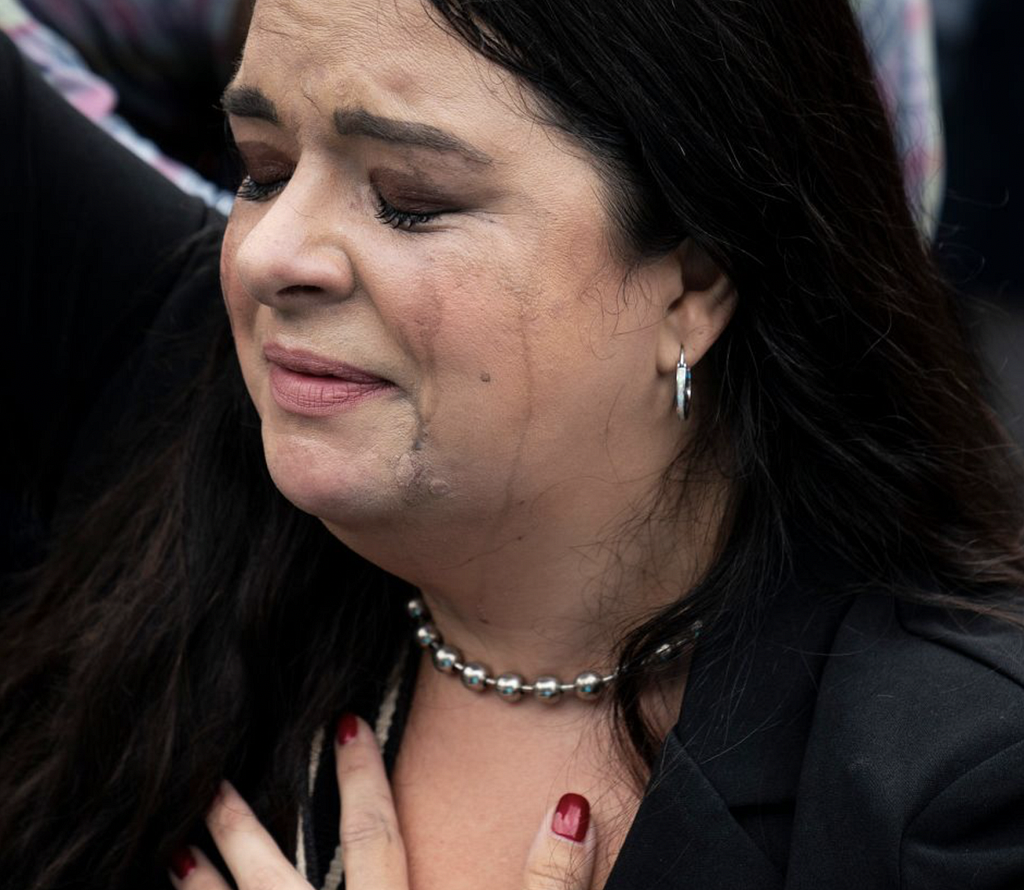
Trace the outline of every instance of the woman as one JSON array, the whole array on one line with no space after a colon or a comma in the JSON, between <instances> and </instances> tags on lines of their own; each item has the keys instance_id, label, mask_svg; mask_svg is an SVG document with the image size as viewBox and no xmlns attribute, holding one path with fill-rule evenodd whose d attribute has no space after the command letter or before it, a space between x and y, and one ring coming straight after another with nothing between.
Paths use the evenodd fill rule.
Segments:
<instances>
[{"instance_id":1,"label":"woman","mask_svg":"<svg viewBox=\"0 0 1024 890\"><path fill-rule=\"evenodd\" d=\"M80 428L73 456L21 449L43 524L62 471L64 511L43 562L11 604L3 693L5 867L19 886L152 886L168 860L178 888L337 886L386 888L1010 886L1023 876L1024 698L1020 468L980 392L981 380L906 205L892 140L849 9L812 2L577 3L260 0L239 69L222 102L246 173L218 257L226 315L211 293L210 234L201 232L147 278L157 240L178 240L207 221L117 182L89 237L108 244L120 219L116 288L94 285L103 299L143 292L116 327L91 305L80 317L115 342L148 330L142 349L118 371L108 356L73 367L87 382L24 410L64 448ZM112 171L52 169L33 201L74 176L77 194ZM104 466L94 440L113 417L129 431ZM57 239L20 234L45 255L71 226L43 211Z\"/></svg>"}]
</instances>

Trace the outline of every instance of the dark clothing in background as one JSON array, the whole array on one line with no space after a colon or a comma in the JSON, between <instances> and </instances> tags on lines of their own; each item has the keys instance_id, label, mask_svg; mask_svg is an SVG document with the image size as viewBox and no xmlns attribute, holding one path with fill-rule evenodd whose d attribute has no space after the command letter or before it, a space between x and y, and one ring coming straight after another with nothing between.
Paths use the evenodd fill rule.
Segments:
<instances>
[{"instance_id":1,"label":"dark clothing in background","mask_svg":"<svg viewBox=\"0 0 1024 890\"><path fill-rule=\"evenodd\" d=\"M1007 890L1024 887L1024 634L982 618L960 626L934 610L900 605L884 596L836 594L843 579L808 554L773 602L759 631L737 641L729 659L713 660L698 646L679 722L668 736L644 800L608 884L608 890L789 888L795 890L898 888L905 890ZM167 365L161 346L173 334L224 322L216 268L217 227L222 223L199 202L187 198L67 107L23 66L8 41L0 36L0 167L7 177L0 254L4 275L3 298L15 321L3 356L9 425L3 469L2 512L10 533L3 568L25 565L45 543L60 494L83 484L79 475L123 417L141 416L193 368ZM329 864L337 805L332 769L323 768L311 801L302 802L314 821L307 847L321 872ZM193 237L211 224L215 231L197 240Z\"/></svg>"},{"instance_id":2,"label":"dark clothing in background","mask_svg":"<svg viewBox=\"0 0 1024 890\"><path fill-rule=\"evenodd\" d=\"M938 242L938 257L964 297L963 309L973 337L985 356L990 375L997 384L993 402L1018 444L1024 447L1024 164L1020 163L1024 153L1024 69L1020 57L1020 42L1024 32L1024 5L1017 0L934 0L947 152L947 192Z\"/></svg>"},{"instance_id":3,"label":"dark clothing in background","mask_svg":"<svg viewBox=\"0 0 1024 890\"><path fill-rule=\"evenodd\" d=\"M199 201L188 197L74 111L26 66L8 39L0 33L0 168L6 180L0 200L0 260L2 297L9 325L1 361L8 434L4 437L0 507L4 529L3 569L22 568L32 562L51 522L58 496L67 481L75 448L98 452L118 422L118 405L86 422L91 412L113 396L104 394L108 387L129 385L125 367L142 356L146 333L155 326L186 327L207 307L222 312L215 252L224 220ZM183 250L180 246L206 227L213 227L212 235Z\"/></svg>"},{"instance_id":4,"label":"dark clothing in background","mask_svg":"<svg viewBox=\"0 0 1024 890\"><path fill-rule=\"evenodd\" d=\"M251 0L20 0L30 15L68 40L88 62L90 68L114 86L119 96L118 111L136 130L159 145L163 151L225 188L231 184L235 174L224 151L224 124L218 101L240 55Z\"/></svg>"},{"instance_id":5,"label":"dark clothing in background","mask_svg":"<svg viewBox=\"0 0 1024 890\"><path fill-rule=\"evenodd\" d=\"M1017 0L938 0L936 21L947 154L947 196L943 211L939 254L951 275L964 291L1004 296L1014 306L1024 305L1024 148L1024 68L1020 56L1020 43L1024 33L1024 5ZM953 15L943 9L951 5L957 8Z\"/></svg>"}]
</instances>

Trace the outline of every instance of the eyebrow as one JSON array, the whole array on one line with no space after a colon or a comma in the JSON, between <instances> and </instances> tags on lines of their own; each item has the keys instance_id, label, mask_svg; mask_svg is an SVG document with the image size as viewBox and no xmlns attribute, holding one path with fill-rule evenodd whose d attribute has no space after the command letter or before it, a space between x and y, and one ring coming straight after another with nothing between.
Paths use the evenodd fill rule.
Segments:
<instances>
[{"instance_id":1,"label":"eyebrow","mask_svg":"<svg viewBox=\"0 0 1024 890\"><path fill-rule=\"evenodd\" d=\"M223 111L228 114L245 118L253 118L265 121L275 125L280 125L280 118L272 101L259 89L252 87L229 84L221 96L220 105Z\"/></svg>"},{"instance_id":2,"label":"eyebrow","mask_svg":"<svg viewBox=\"0 0 1024 890\"><path fill-rule=\"evenodd\" d=\"M493 163L493 159L485 153L444 130L424 123L405 121L375 115L364 108L337 108L333 114L335 129L341 136L360 136L392 143L424 148L440 152L455 153L476 164L485 165ZM229 85L221 97L221 107L226 113L239 117L259 119L279 126L282 120L273 102L257 87Z\"/></svg>"}]
</instances>

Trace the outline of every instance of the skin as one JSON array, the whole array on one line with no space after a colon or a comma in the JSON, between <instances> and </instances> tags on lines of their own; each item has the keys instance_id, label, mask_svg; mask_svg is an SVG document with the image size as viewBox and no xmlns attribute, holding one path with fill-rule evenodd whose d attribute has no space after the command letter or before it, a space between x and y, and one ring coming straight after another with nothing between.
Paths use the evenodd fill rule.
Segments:
<instances>
[{"instance_id":1,"label":"skin","mask_svg":"<svg viewBox=\"0 0 1024 890\"><path fill-rule=\"evenodd\" d=\"M335 741L336 778L344 804L340 818L339 842L346 867L345 874L347 890L392 890L409 886L408 867L397 816L391 801L383 762L371 727L355 719L355 734L339 733ZM206 818L207 827L239 890L309 890L310 885L298 874L231 783L223 782ZM552 809L534 838L518 886L522 890L582 890L591 884L597 833L591 828L580 837L574 826L557 820ZM169 871L170 882L179 890L229 890L229 884L201 850L188 846L174 853Z\"/></svg>"},{"instance_id":2,"label":"skin","mask_svg":"<svg viewBox=\"0 0 1024 890\"><path fill-rule=\"evenodd\" d=\"M222 253L222 282L243 376L260 418L268 467L280 491L354 550L421 589L447 639L503 670L570 677L586 667L607 667L622 627L682 594L710 561L721 516L723 481L707 473L689 486L681 515L652 517L637 533L624 534L631 518L646 516L666 472L691 433L674 411L675 366L682 346L695 367L727 324L736 300L731 284L689 240L658 259L632 265L616 254L604 180L585 151L539 121L522 87L435 25L417 0L265 0L256 6L242 63L226 100L230 123L249 174L265 191L260 200L239 200L231 217ZM548 710L526 702L520 712L489 696L472 697L449 678L423 670L393 784L413 888L474 886L516 887L539 820L564 790L581 790L607 805L594 811L604 851L592 881L600 887L625 829L640 792L623 786L602 708L573 701ZM274 402L263 347L272 341L360 367L394 384L387 392L328 417L301 417ZM350 132L360 112L434 128L467 147L468 154ZM677 675L649 703L658 724L667 730L677 714L686 679ZM273 115L254 113L236 98L257 89L273 106ZM388 208L421 215L397 230L382 220L382 198ZM505 821L478 818L497 798L511 801ZM436 837L439 812L453 814L447 837ZM695 372L695 398L699 423L700 371ZM499 852L481 864L480 845Z\"/></svg>"}]
</instances>

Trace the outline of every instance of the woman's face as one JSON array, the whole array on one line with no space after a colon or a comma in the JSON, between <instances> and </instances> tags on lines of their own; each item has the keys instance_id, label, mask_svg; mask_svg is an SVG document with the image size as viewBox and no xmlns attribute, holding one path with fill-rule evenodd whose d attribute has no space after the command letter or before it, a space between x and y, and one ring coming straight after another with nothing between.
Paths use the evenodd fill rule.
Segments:
<instances>
[{"instance_id":1,"label":"woman's face","mask_svg":"<svg viewBox=\"0 0 1024 890\"><path fill-rule=\"evenodd\" d=\"M223 286L245 382L261 417L266 457L275 483L297 506L320 517L343 539L429 525L475 534L485 525L573 510L660 475L679 447L680 426L672 409L673 378L656 369L655 357L675 264L651 263L631 272L608 248L612 236L599 177L585 152L531 117L517 83L437 26L417 0L262 0L256 8L242 64L224 102L248 174L226 233L222 263Z\"/></svg>"}]
</instances>

